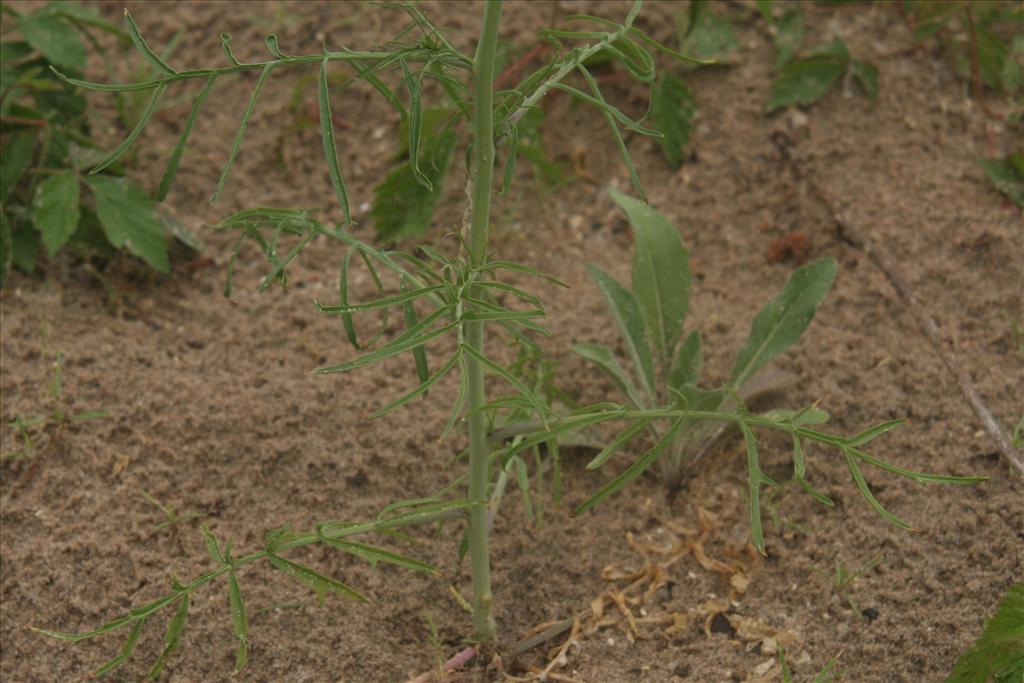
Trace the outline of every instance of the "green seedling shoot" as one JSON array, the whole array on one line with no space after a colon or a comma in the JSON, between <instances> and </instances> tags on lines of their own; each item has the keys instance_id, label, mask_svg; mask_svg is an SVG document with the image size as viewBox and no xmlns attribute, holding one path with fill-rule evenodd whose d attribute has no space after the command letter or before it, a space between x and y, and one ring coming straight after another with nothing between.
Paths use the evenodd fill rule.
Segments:
<instances>
[{"instance_id":1,"label":"green seedling shoot","mask_svg":"<svg viewBox=\"0 0 1024 683\"><path fill-rule=\"evenodd\" d=\"M54 362L53 378L49 387L49 393L53 402L53 408L49 415L26 418L19 415L10 421L9 425L17 434L22 446L19 450L3 454L0 459L30 459L36 454L38 435L34 437L33 433L46 433L52 437L59 436L67 425L109 417L108 411L102 410L94 410L72 413L68 411L64 401L62 379L62 372L64 357L62 353L58 352Z\"/></svg>"},{"instance_id":2,"label":"green seedling shoot","mask_svg":"<svg viewBox=\"0 0 1024 683\"><path fill-rule=\"evenodd\" d=\"M856 581L881 561L881 557L875 557L854 571L836 557L834 564L834 572L830 574L813 568L815 573L829 581L831 588L850 608L858 617L863 617L862 613L852 596L852 591Z\"/></svg>"},{"instance_id":3,"label":"green seedling shoot","mask_svg":"<svg viewBox=\"0 0 1024 683\"><path fill-rule=\"evenodd\" d=\"M188 582L173 581L170 592L89 632L40 631L74 643L122 629L129 631L122 652L94 673L109 673L130 659L145 625L166 608L171 612L162 649L146 676L157 678L179 645L194 594L211 583L227 584L225 607L236 638L236 672L249 662L249 618L238 574L242 567L262 561L312 589L321 601L330 593L363 602L367 597L343 581L295 561L290 551L313 545L332 547L376 565L383 563L432 574L437 570L424 562L363 541L366 536L404 537L407 528L440 522L465 524L461 547L469 558L473 641L489 649L498 641L494 607L502 589L492 585L489 539L502 494L514 482L528 500L550 470L555 498L560 486L556 444L558 437L601 422L627 421L626 431L607 448L614 450L642 431L657 430L658 445L582 505L586 510L637 477L689 426L700 422L729 423L739 427L748 443L754 544L764 549L757 492L768 479L759 469L754 428L778 429L793 436L797 479L804 482L801 443L817 440L840 448L860 489L884 516L906 527L872 498L859 468L866 463L924 482L970 483L978 480L920 474L885 464L861 448L897 423L886 423L849 439L814 430L814 412L808 409L780 417L748 415L736 393L766 362L799 335L832 278L835 264L825 259L797 272L781 296L759 316L728 387L703 404L694 386L693 343L678 345L687 299L678 293L681 240L671 225L639 200L616 194L642 237L632 305L623 288L591 269L620 319L641 374L628 404L605 403L571 409L557 408L535 336L549 334L542 301L517 283L529 277L559 281L526 265L497 258L490 237L492 196L514 180L521 125L549 93L562 92L599 111L624 159L635 193L645 196L625 143L624 132L658 138L661 134L609 103L587 65L596 56L609 57L647 88L656 83L654 51L687 59L645 35L634 26L642 2L632 2L621 20L576 15L567 26L541 33L558 48L552 61L505 90L494 89L501 1L485 1L479 39L472 54L463 53L414 4L385 2L385 8L405 12L410 25L383 48L290 55L273 34L266 37L267 61L241 62L233 52L230 36L221 37L227 65L179 72L151 48L127 13L127 34L155 71L153 79L127 84L94 83L61 74L66 83L100 92L150 92L146 113L124 141L95 165L97 172L117 161L140 136L164 94L184 81L200 85L157 194L166 197L208 95L222 78L241 73L259 74L212 196L214 201L227 189L230 172L267 80L304 67L315 69L319 125L326 168L342 220L332 224L303 209L259 207L228 216L214 228L238 234L228 273L228 292L241 244L255 243L270 264L261 289L286 280L287 267L315 238L340 247L337 300L315 302L321 312L338 320L356 355L316 370L317 375L355 372L393 356L409 358L412 388L373 412L379 418L429 396L434 401L440 380L452 373L458 385L442 436L464 429L468 443L464 470L443 492L391 503L369 522L323 521L307 532L281 527L266 534L262 548L240 554L208 529L202 529L213 568ZM453 239L410 252L378 248L353 235L349 194L337 150L332 108L345 91L331 88L332 73L343 65L353 81L365 81L397 111L406 140L407 171L424 190L435 188L438 156L425 136L425 111L449 110L440 137L463 134L468 142L465 224ZM499 341L537 352L524 363L501 364L491 350ZM377 293L359 302L348 283L357 268L367 273ZM354 316L382 323L378 335L362 336ZM426 353L442 337L448 340L446 357ZM405 323L399 333L388 333L388 313ZM488 393L488 374L509 393ZM443 102L425 102L426 94L438 92ZM499 155L504 160L501 176L495 173Z\"/></svg>"}]
</instances>

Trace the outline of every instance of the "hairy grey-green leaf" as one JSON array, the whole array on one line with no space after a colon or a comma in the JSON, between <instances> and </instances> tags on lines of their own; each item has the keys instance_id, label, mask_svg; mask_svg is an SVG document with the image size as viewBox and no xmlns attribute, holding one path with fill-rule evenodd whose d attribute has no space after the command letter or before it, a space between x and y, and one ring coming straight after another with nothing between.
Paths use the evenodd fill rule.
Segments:
<instances>
[{"instance_id":1,"label":"hairy grey-green leaf","mask_svg":"<svg viewBox=\"0 0 1024 683\"><path fill-rule=\"evenodd\" d=\"M596 344L578 344L571 347L574 352L595 364L603 370L634 405L640 409L647 405L641 398L639 393L625 370L618 362L613 352L605 346Z\"/></svg>"},{"instance_id":2,"label":"hairy grey-green leaf","mask_svg":"<svg viewBox=\"0 0 1024 683\"><path fill-rule=\"evenodd\" d=\"M669 386L678 390L686 384L696 385L699 379L702 357L701 340L699 332L694 329L685 339L676 352L671 372L669 376Z\"/></svg>"},{"instance_id":3,"label":"hairy grey-green leaf","mask_svg":"<svg viewBox=\"0 0 1024 683\"><path fill-rule=\"evenodd\" d=\"M846 71L846 64L832 57L823 57L796 61L786 66L773 84L771 97L767 106L769 112L787 106L812 104L825 95Z\"/></svg>"},{"instance_id":4,"label":"hairy grey-green leaf","mask_svg":"<svg viewBox=\"0 0 1024 683\"><path fill-rule=\"evenodd\" d=\"M661 213L645 203L611 190L610 196L626 213L634 230L635 238L632 274L632 291L651 336L659 370L666 373L680 336L688 308L691 279L688 253L678 232Z\"/></svg>"},{"instance_id":5,"label":"hairy grey-green leaf","mask_svg":"<svg viewBox=\"0 0 1024 683\"><path fill-rule=\"evenodd\" d=\"M9 135L0 155L0 205L6 204L8 197L25 171L31 163L37 137L37 131L22 131Z\"/></svg>"},{"instance_id":6,"label":"hairy grey-green leaf","mask_svg":"<svg viewBox=\"0 0 1024 683\"><path fill-rule=\"evenodd\" d=\"M603 270L588 263L586 268L589 275L601 291L628 350L641 383L642 388L651 400L655 396L653 362L650 348L647 339L643 315L639 306L632 293Z\"/></svg>"},{"instance_id":7,"label":"hairy grey-green leaf","mask_svg":"<svg viewBox=\"0 0 1024 683\"><path fill-rule=\"evenodd\" d=\"M830 258L824 258L802 266L792 273L782 291L762 308L753 321L750 334L737 356L730 376L729 385L737 390L763 366L798 340L813 318L818 305L831 287L836 271L835 262Z\"/></svg>"},{"instance_id":8,"label":"hairy grey-green leaf","mask_svg":"<svg viewBox=\"0 0 1024 683\"><path fill-rule=\"evenodd\" d=\"M1024 207L1024 154L1016 153L1005 159L984 159L979 162L994 187L1018 206Z\"/></svg>"},{"instance_id":9,"label":"hairy grey-green leaf","mask_svg":"<svg viewBox=\"0 0 1024 683\"><path fill-rule=\"evenodd\" d=\"M74 173L66 171L51 176L37 186L33 207L33 220L42 237L43 243L49 255L53 256L68 240L77 228L80 216L79 199L80 188L78 179Z\"/></svg>"}]
</instances>

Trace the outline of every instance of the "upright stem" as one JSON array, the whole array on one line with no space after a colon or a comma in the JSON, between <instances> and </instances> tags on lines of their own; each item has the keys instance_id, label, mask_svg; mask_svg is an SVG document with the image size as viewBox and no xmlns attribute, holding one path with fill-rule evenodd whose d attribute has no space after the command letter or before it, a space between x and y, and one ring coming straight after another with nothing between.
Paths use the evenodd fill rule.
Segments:
<instances>
[{"instance_id":1,"label":"upright stem","mask_svg":"<svg viewBox=\"0 0 1024 683\"><path fill-rule=\"evenodd\" d=\"M469 497L473 502L469 510L469 543L473 593L472 604L475 635L482 642L493 640L496 630L496 624L492 615L493 596L491 591L486 502L488 497L489 459L485 415L479 408L486 403L483 367L471 354L465 354L468 392L470 450ZM485 5L483 25L473 67L474 101L473 158L470 174L472 181L472 201L469 240L469 257L472 266L482 265L486 257L495 152L493 138L493 87L495 54L501 10L501 0L488 0ZM464 343L480 353L484 350L484 321L471 321L466 323ZM481 297L477 285L470 285L469 297Z\"/></svg>"}]
</instances>

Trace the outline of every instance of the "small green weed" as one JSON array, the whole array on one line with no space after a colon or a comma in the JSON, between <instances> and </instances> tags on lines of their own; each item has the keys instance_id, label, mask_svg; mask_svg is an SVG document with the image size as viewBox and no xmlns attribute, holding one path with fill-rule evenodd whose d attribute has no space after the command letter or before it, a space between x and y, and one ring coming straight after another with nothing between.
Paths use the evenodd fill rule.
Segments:
<instances>
[{"instance_id":1,"label":"small green weed","mask_svg":"<svg viewBox=\"0 0 1024 683\"><path fill-rule=\"evenodd\" d=\"M541 32L557 54L547 63L506 89L495 88L502 3L484 2L479 41L472 55L462 52L412 3L385 3L386 8L403 11L411 22L395 40L375 50L286 55L273 33L265 38L268 60L240 63L226 34L220 38L229 65L178 72L151 49L126 13L128 35L158 76L142 83L98 84L59 74L70 85L106 92L152 91L146 113L124 142L105 157L100 169L118 160L138 138L168 87L188 79L204 82L165 169L158 196L165 197L207 95L218 79L242 72L259 73L213 193L213 202L222 194L263 88L271 76L298 66L315 65L318 117L326 168L343 220L328 226L310 210L261 207L238 212L213 227L238 234L228 271L228 292L239 248L246 240L256 244L270 265L259 289L285 281L287 266L317 237L340 246L338 303L315 302L322 314L338 317L356 357L314 371L318 376L353 371L392 357L408 357L415 386L371 414L378 418L428 396L434 402L437 383L451 373L459 381L441 437L458 428L466 435L465 471L436 495L392 502L369 523L326 521L305 532L282 527L265 534L262 549L238 555L204 526L201 530L214 568L185 583L173 578L170 592L88 632L39 631L74 643L122 629L129 631L121 652L94 673L106 674L129 660L147 621L174 605L162 649L145 678L157 678L179 645L194 593L215 581L227 582L226 610L236 638L235 672L245 667L249 657L249 620L237 570L262 561L313 589L321 603L329 592L365 602L357 589L286 557L289 551L319 544L370 562L437 574L431 565L384 548L354 541L354 536L376 535L406 540L405 527L452 522L466 524L459 551L469 556L471 591L467 592L475 643L492 647L498 638L488 539L505 490L512 479L521 491L527 517L540 521L545 469L550 469L553 498L561 495L557 439L592 425L626 420L628 427L590 464L595 467L644 430L658 434L658 444L576 509L580 514L638 477L690 426L706 422L739 426L747 444L752 533L757 549L764 550L759 501L760 487L773 482L760 471L754 428L777 429L793 436L795 479L822 502L831 502L805 482L802 442L817 441L840 449L858 487L871 505L893 524L908 526L875 501L859 469L864 463L923 482L970 484L981 479L927 475L888 465L861 448L902 421L884 423L847 439L810 428L823 419L815 409L765 415L749 415L739 397L740 389L761 367L798 338L833 279L835 264L826 258L795 272L783 292L759 313L727 387L710 391L696 388L701 339L693 333L679 346L689 287L687 256L678 232L644 202L617 193L614 198L626 211L638 235L632 293L595 268L589 270L608 300L633 357L640 383L634 387L608 350L592 349L590 355L612 371L632 405L610 402L578 407L561 404L552 388L551 369L533 340L549 333L541 300L507 276L562 282L527 265L496 258L491 241L491 201L497 187L508 188L532 113L547 95L559 90L595 108L606 121L638 195L645 196L625 139L628 132L659 139L663 134L611 105L588 66L595 57L611 59L647 89L657 84L654 50L687 60L634 27L642 2L632 2L621 21L576 15L568 20L591 30L552 29ZM458 125L469 128L465 222L454 243L456 254L423 244L413 253L379 248L353 236L349 194L337 152L330 72L341 64L376 91L398 112L407 157L391 191L418 196L419 224L429 219L430 193L439 189ZM350 273L360 267L377 291L368 302L350 301ZM521 349L515 361L505 365L490 355L490 330ZM353 322L358 313L383 321L379 332L366 340ZM448 104L428 116L422 94L440 89ZM448 357L427 356L427 347L448 337ZM399 315L405 329L393 335L388 332L387 312ZM511 390L496 396L485 379L488 374ZM504 181L494 178L499 149L504 153ZM690 21L715 23L699 4Z\"/></svg>"},{"instance_id":2,"label":"small green weed","mask_svg":"<svg viewBox=\"0 0 1024 683\"><path fill-rule=\"evenodd\" d=\"M139 491L140 495L149 503L158 508L164 516L164 521L156 525L157 529L169 528L173 530L177 530L182 525L197 519L201 519L204 515L200 513L192 511L182 514L178 514L175 508L163 504L146 491Z\"/></svg>"},{"instance_id":3,"label":"small green weed","mask_svg":"<svg viewBox=\"0 0 1024 683\"><path fill-rule=\"evenodd\" d=\"M946 683L1018 683L1024 679L1024 582L1011 585L997 607L994 615L989 619L975 644L959 658Z\"/></svg>"},{"instance_id":4,"label":"small green weed","mask_svg":"<svg viewBox=\"0 0 1024 683\"><path fill-rule=\"evenodd\" d=\"M828 581L832 590L843 600L858 617L863 617L862 613L852 596L852 592L856 581L881 561L880 555L865 563L856 570L852 570L837 557L834 562L834 570L831 574L814 568L814 572Z\"/></svg>"},{"instance_id":5,"label":"small green weed","mask_svg":"<svg viewBox=\"0 0 1024 683\"><path fill-rule=\"evenodd\" d=\"M841 655L836 655L811 679L811 683L830 683L842 679L845 672L841 671L836 671L835 668ZM781 668L782 679L783 683L793 683L793 675L785 656L785 652L781 644L778 647L778 655Z\"/></svg>"},{"instance_id":6,"label":"small green weed","mask_svg":"<svg viewBox=\"0 0 1024 683\"><path fill-rule=\"evenodd\" d=\"M1004 195L1018 207L1024 208L1024 153L1014 153L1003 159L996 158L983 160L979 162L995 189Z\"/></svg>"},{"instance_id":7,"label":"small green weed","mask_svg":"<svg viewBox=\"0 0 1024 683\"><path fill-rule=\"evenodd\" d=\"M123 176L113 157L104 154L90 135L85 96L50 70L55 67L75 76L85 61L86 49L81 36L95 43L92 28L129 40L127 34L102 19L92 8L70 3L54 2L20 13L4 2L5 29L0 51L2 91L0 95L0 146L0 286L4 283L12 266L31 274L37 266L41 248L49 258L66 247L82 258L110 259L116 249L126 249L160 272L170 270L165 235L170 228L143 189ZM189 246L198 247L195 238L173 227L176 234ZM21 38L9 38L8 25L17 30ZM153 109L143 112L147 120Z\"/></svg>"},{"instance_id":8,"label":"small green weed","mask_svg":"<svg viewBox=\"0 0 1024 683\"><path fill-rule=\"evenodd\" d=\"M577 509L580 513L625 486L660 460L670 496L679 488L684 463L703 454L723 423L739 427L747 446L751 530L755 548L764 551L760 495L761 487L778 485L761 470L754 427L788 432L793 438L793 479L821 504L832 506L832 500L807 483L804 444L809 441L832 446L844 455L852 479L866 501L889 522L904 529L910 526L884 508L871 493L860 466L870 465L923 483L936 482L967 484L979 480L926 474L895 467L865 452L863 446L905 422L896 419L875 425L852 437L831 436L815 427L828 419L827 413L811 405L799 410L776 410L757 416L749 414L743 399L744 388L769 362L797 341L809 325L820 302L829 291L835 274L835 262L825 257L794 270L782 291L754 316L749 336L738 353L726 385L711 390L699 386L702 351L701 334L696 329L683 337L683 326L688 311L691 282L688 253L677 230L654 207L614 191L611 198L626 212L635 234L631 290L594 265L587 265L588 273L603 295L633 367L632 375L625 370L608 347L595 344L578 344L572 349L604 371L631 405L617 415L599 410L568 422L585 425L613 419L629 420L629 425L589 462L588 469L600 468L617 452L646 432L654 437L656 444Z\"/></svg>"},{"instance_id":9,"label":"small green weed","mask_svg":"<svg viewBox=\"0 0 1024 683\"><path fill-rule=\"evenodd\" d=\"M0 460L17 459L31 459L36 453L39 434L33 435L33 433L48 434L52 439L60 436L67 425L109 417L108 411L96 410L69 413L65 404L62 383L63 354L58 351L54 363L53 378L48 389L54 406L49 415L27 418L19 415L12 419L9 425L16 433L23 446L19 450L2 454Z\"/></svg>"}]
</instances>

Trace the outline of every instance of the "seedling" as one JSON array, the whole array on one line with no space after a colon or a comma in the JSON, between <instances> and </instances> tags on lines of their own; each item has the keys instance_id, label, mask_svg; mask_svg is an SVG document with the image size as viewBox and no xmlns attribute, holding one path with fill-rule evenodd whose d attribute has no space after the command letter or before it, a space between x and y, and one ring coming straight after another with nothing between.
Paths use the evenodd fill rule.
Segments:
<instances>
[{"instance_id":1,"label":"seedling","mask_svg":"<svg viewBox=\"0 0 1024 683\"><path fill-rule=\"evenodd\" d=\"M318 66L317 91L320 130L330 181L344 220L328 226L311 211L261 207L231 215L215 227L238 232L235 255L245 239L256 243L271 266L260 288L285 279L287 267L314 238L333 240L346 250L340 265L338 303L316 302L321 312L339 318L357 357L315 371L320 375L353 371L390 357L410 355L417 383L411 390L376 410L374 416L383 416L432 392L441 378L457 371L459 384L443 434L466 427L469 442L466 471L436 496L392 502L372 522L322 522L306 533L280 528L267 533L262 549L239 555L206 528L202 529L214 568L188 582L173 581L170 593L86 633L42 632L74 642L131 627L122 652L95 673L108 673L129 659L146 622L164 608L175 605L162 650L147 677L158 677L178 646L194 592L221 578L227 582L227 607L237 640L236 671L248 663L248 617L237 574L243 566L262 561L311 587L321 599L329 592L365 601L355 588L286 557L290 551L309 545L329 546L376 564L381 562L430 573L434 567L415 559L353 540L358 535L399 536L398 529L437 522L467 522L463 546L469 555L474 640L487 648L497 636L488 545L493 517L510 478L526 493L548 463L557 476L557 451L549 448L547 461L535 459L533 478L525 455L589 424L628 419L632 435L660 420L671 422L658 447L583 505L590 508L644 470L691 419L737 423L748 440L756 545L763 548L757 492L766 479L758 467L753 427L777 428L794 436L802 478L801 439L821 441L840 447L865 495L887 516L868 491L858 468L861 461L923 481L970 483L978 479L922 475L893 467L866 454L860 447L896 424L884 424L849 440L808 429L810 410L779 418L752 416L741 410L696 409L682 402L646 411L609 403L566 410L554 406L545 388L545 368L502 365L489 354L486 331L494 330L530 349L533 335L549 333L538 321L545 313L539 299L506 276L551 278L528 266L496 258L489 243L496 151L505 150L504 187L513 179L522 123L548 93L560 90L600 110L640 195L643 190L625 144L622 129L653 137L660 135L608 102L587 66L591 57L609 55L643 85L655 83L655 62L649 48L682 57L639 32L633 25L642 4L634 1L621 23L587 16L572 18L591 30L548 30L542 35L559 48L554 59L507 91L494 89L501 2L485 2L480 36L474 56L461 53L413 4L387 4L408 14L412 24L384 49L328 51L305 55L286 55L273 34L267 37L268 61L243 63L236 58L228 35L221 36L229 66L178 72L149 48L129 14L125 16L131 40L160 76L145 82L120 85L87 82L61 74L68 84L108 92L151 91L147 114L155 110L168 87L190 79L203 83L164 174L159 196L165 197L207 96L220 78L245 71L259 74L212 198L221 195L263 88L270 76L300 65ZM423 188L433 188L437 158L426 139L424 94L431 80L438 85L454 118L470 127L466 225L448 247L423 245L417 255L377 248L353 236L349 197L336 149L329 72L342 62L398 111L407 135L408 170ZM807 293L797 286L795 299L754 325L756 333L768 332L747 354L735 386L739 386L774 354L779 341L807 324L789 318L807 313ZM662 342L674 345L682 318L676 309L648 308L650 292L677 285L676 274L650 262L642 270L641 305L659 321ZM369 340L360 338L353 315L384 316L389 311L400 315L406 330L391 338L382 332ZM378 290L375 298L359 304L350 300L349 275L354 268L363 268ZM144 131L148 115L94 171L114 163ZM427 346L444 337L450 338L450 355L438 361L426 355ZM509 395L488 397L484 378L489 373L512 389ZM831 279L832 263L818 264L814 292ZM623 195L617 200L639 213L653 210Z\"/></svg>"},{"instance_id":2,"label":"seedling","mask_svg":"<svg viewBox=\"0 0 1024 683\"><path fill-rule=\"evenodd\" d=\"M192 511L179 515L175 508L163 504L148 493L144 491L139 491L140 495L148 502L159 509L166 520L156 525L156 529L169 528L176 531L180 525L188 523L204 516L200 513Z\"/></svg>"},{"instance_id":3,"label":"seedling","mask_svg":"<svg viewBox=\"0 0 1024 683\"><path fill-rule=\"evenodd\" d=\"M631 291L598 267L589 264L588 272L604 296L634 370L630 376L609 348L593 344L576 345L574 350L601 368L621 391L629 406L606 411L595 410L563 420L557 428L573 424L587 426L608 420L625 420L630 422L586 467L598 469L620 450L646 432L654 437L654 445L577 509L582 512L624 487L660 460L670 495L679 488L685 463L705 455L724 424L738 427L746 444L749 486L748 494L753 542L758 551L764 552L760 496L761 486L777 484L761 471L755 428L775 429L790 434L793 440L793 479L820 503L831 506L832 501L806 481L804 442L818 442L841 450L853 479L866 501L889 522L906 529L910 526L884 509L871 492L860 468L864 463L925 483L969 483L972 479L917 473L888 464L862 450L866 444L902 424L904 420L885 421L851 437L832 436L815 427L828 419L827 413L811 405L797 411L778 410L755 417L745 407L744 390L764 366L798 340L812 320L819 303L831 287L836 267L831 258L820 259L794 270L782 291L762 308L753 321L750 334L737 355L725 386L708 390L698 385L702 357L700 332L692 331L683 338L683 327L688 309L690 285L689 255L676 229L654 208L614 191L611 198L626 212L635 233Z\"/></svg>"},{"instance_id":4,"label":"seedling","mask_svg":"<svg viewBox=\"0 0 1024 683\"><path fill-rule=\"evenodd\" d=\"M995 158L982 160L979 162L993 186L998 191L1020 208L1024 208L1024 153L1017 152L1004 159Z\"/></svg>"},{"instance_id":5,"label":"seedling","mask_svg":"<svg viewBox=\"0 0 1024 683\"><path fill-rule=\"evenodd\" d=\"M110 417L106 410L95 410L69 413L64 402L62 380L63 354L58 351L54 363L53 377L49 390L54 406L49 415L27 418L19 415L12 419L9 425L17 434L22 443L22 449L0 455L0 460L17 459L30 459L35 455L38 436L33 437L33 432L49 434L53 438L59 438L66 426L91 420Z\"/></svg>"},{"instance_id":6,"label":"seedling","mask_svg":"<svg viewBox=\"0 0 1024 683\"><path fill-rule=\"evenodd\" d=\"M868 571L881 561L881 556L874 558L853 571L836 557L834 565L834 571L831 575L816 569L812 569L815 573L829 581L832 589L851 609L859 617L863 616L852 596L852 592L855 582Z\"/></svg>"},{"instance_id":7,"label":"seedling","mask_svg":"<svg viewBox=\"0 0 1024 683\"><path fill-rule=\"evenodd\" d=\"M812 683L830 683L841 679L844 675L844 671L835 671L840 655L836 655L811 679ZM780 643L778 646L778 655L780 663L783 683L793 683L793 679L792 672L786 659L784 649Z\"/></svg>"}]
</instances>

